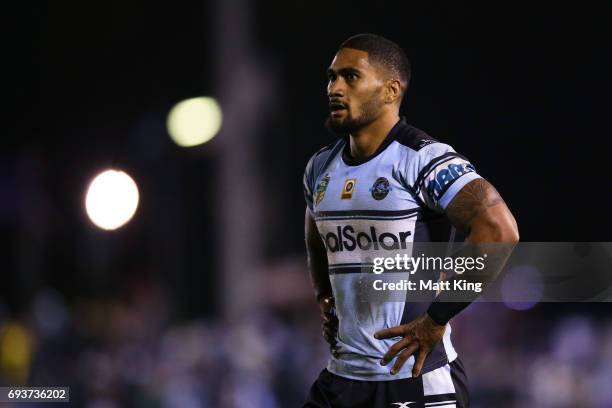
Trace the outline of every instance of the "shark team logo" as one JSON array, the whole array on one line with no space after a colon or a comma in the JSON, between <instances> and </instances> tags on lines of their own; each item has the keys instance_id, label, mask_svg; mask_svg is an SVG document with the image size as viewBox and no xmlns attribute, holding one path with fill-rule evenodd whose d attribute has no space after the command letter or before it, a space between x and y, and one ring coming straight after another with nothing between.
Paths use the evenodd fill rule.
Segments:
<instances>
[{"instance_id":1,"label":"shark team logo","mask_svg":"<svg viewBox=\"0 0 612 408\"><path fill-rule=\"evenodd\" d=\"M379 177L374 183L371 189L370 189L372 196L375 200L381 200L385 198L390 190L389 180L384 177Z\"/></svg>"},{"instance_id":2,"label":"shark team logo","mask_svg":"<svg viewBox=\"0 0 612 408\"><path fill-rule=\"evenodd\" d=\"M326 174L321 180L316 188L315 194L314 195L315 201L315 205L317 205L321 202L324 197L327 188L330 180L330 178L329 174Z\"/></svg>"}]
</instances>

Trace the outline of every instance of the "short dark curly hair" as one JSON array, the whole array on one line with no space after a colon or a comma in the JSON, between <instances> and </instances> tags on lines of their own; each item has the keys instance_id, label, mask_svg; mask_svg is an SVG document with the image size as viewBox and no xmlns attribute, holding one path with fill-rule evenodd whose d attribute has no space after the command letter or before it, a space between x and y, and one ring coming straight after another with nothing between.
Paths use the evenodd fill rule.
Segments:
<instances>
[{"instance_id":1,"label":"short dark curly hair","mask_svg":"<svg viewBox=\"0 0 612 408\"><path fill-rule=\"evenodd\" d=\"M375 64L378 64L386 68L395 75L400 81L402 85L402 97L408 87L411 75L411 64L404 50L394 42L388 39L378 35L370 33L362 33L350 37L341 44L338 49L349 48L360 50L368 53L369 60Z\"/></svg>"}]
</instances>

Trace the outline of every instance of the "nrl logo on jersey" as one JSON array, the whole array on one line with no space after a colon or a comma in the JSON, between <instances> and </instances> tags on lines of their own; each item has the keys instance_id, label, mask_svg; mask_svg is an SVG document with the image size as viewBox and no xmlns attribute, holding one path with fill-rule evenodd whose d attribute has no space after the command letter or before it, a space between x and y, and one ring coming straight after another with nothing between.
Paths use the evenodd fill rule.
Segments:
<instances>
[{"instance_id":1,"label":"nrl logo on jersey","mask_svg":"<svg viewBox=\"0 0 612 408\"><path fill-rule=\"evenodd\" d=\"M326 174L320 181L316 188L316 190L314 196L315 200L315 204L317 205L321 202L324 197L327 188L330 180L330 178L329 174Z\"/></svg>"}]
</instances>

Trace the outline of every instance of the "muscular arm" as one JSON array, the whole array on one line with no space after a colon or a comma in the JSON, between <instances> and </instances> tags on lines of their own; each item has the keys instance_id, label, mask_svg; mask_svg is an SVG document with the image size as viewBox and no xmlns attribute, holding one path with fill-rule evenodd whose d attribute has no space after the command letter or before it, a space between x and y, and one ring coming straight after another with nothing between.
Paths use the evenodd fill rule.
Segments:
<instances>
[{"instance_id":1,"label":"muscular arm","mask_svg":"<svg viewBox=\"0 0 612 408\"><path fill-rule=\"evenodd\" d=\"M305 221L305 238L308 260L308 264L311 280L318 303L322 320L322 334L325 339L331 346L332 354L336 343L338 325L338 319L335 313L335 304L328 272L328 264L326 250L317 229L316 223L309 209L310 208L306 208Z\"/></svg>"},{"instance_id":2,"label":"muscular arm","mask_svg":"<svg viewBox=\"0 0 612 408\"><path fill-rule=\"evenodd\" d=\"M468 235L466 241L469 245L462 249L454 256L467 256L476 257L488 254L486 265L482 273L466 273L460 278L470 281L479 281L485 283L492 280L503 267L519 237L516 221L500 195L490 183L483 179L476 179L466 184L457 194L446 208L446 215L455 227ZM409 357L414 354L413 376L420 375L427 355L443 337L448 320L465 308L477 297L476 293L466 293L458 294L453 291L442 291L426 312L407 324L375 332L375 338L380 339L398 336L404 337L392 346L383 357L381 363L386 366L397 354L396 362L391 370L391 374L397 373Z\"/></svg>"},{"instance_id":3,"label":"muscular arm","mask_svg":"<svg viewBox=\"0 0 612 408\"><path fill-rule=\"evenodd\" d=\"M308 260L308 264L311 280L317 299L320 300L326 296L332 296L332 290L329 278L327 256L325 248L317 229L316 223L309 209L310 208L306 208L305 217L305 240Z\"/></svg>"}]
</instances>

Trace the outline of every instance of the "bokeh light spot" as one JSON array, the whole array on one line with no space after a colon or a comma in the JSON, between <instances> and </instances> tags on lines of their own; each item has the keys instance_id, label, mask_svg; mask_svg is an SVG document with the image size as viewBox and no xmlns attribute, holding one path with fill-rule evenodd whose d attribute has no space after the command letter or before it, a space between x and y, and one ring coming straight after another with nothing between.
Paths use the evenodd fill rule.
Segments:
<instances>
[{"instance_id":1,"label":"bokeh light spot","mask_svg":"<svg viewBox=\"0 0 612 408\"><path fill-rule=\"evenodd\" d=\"M167 130L174 142L181 147L190 147L199 145L207 142L213 138L221 128L222 122L222 112L220 106L214 98L208 97L198 97L185 100L178 103L170 110L167 120Z\"/></svg>"},{"instance_id":2,"label":"bokeh light spot","mask_svg":"<svg viewBox=\"0 0 612 408\"><path fill-rule=\"evenodd\" d=\"M113 230L122 226L132 218L136 211L139 200L139 194L137 186L133 179L129 175L122 171L112 170L106 170L96 176L90 184L87 191L85 202L86 211L91 221L97 226L105 230Z\"/></svg>"}]
</instances>

